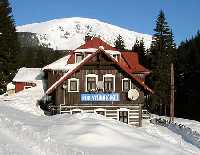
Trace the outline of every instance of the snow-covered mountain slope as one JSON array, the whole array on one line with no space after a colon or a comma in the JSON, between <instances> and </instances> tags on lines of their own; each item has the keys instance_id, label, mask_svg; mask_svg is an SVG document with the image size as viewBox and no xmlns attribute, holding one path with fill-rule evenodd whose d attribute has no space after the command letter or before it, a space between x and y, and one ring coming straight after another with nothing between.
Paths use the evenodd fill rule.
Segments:
<instances>
[{"instance_id":1,"label":"snow-covered mountain slope","mask_svg":"<svg viewBox=\"0 0 200 155\"><path fill-rule=\"evenodd\" d=\"M45 45L51 48L59 50L74 49L75 49L84 43L84 38L86 34L89 34L94 36L99 37L103 40L112 45L114 45L114 42L118 35L120 34L123 38L127 49L131 49L135 42L136 38L139 40L143 39L146 48L150 47L152 37L151 35L139 33L122 28L109 24L100 21L95 19L82 18L78 17L72 17L74 18L69 18L57 19L45 22L39 23L30 24L17 27L17 31L20 32L29 32L36 33L38 38L40 42L40 44Z\"/></svg>"},{"instance_id":2,"label":"snow-covered mountain slope","mask_svg":"<svg viewBox=\"0 0 200 155\"><path fill-rule=\"evenodd\" d=\"M11 97L0 96L0 155L9 155L13 154L18 155L25 155L29 154L34 155L79 155L134 155L132 154L141 155L200 155L200 149L189 143L183 140L181 136L164 127L151 124L146 120L143 127L141 128L132 127L118 121L106 118L100 115L88 113L74 114L75 115L66 114L51 116L47 116L41 115L41 111L36 106L37 101L41 98L43 94L42 83L36 87L25 90ZM200 122L191 122L199 126ZM184 120L184 123L189 122L191 120ZM178 120L182 122L183 118Z\"/></svg>"}]
</instances>

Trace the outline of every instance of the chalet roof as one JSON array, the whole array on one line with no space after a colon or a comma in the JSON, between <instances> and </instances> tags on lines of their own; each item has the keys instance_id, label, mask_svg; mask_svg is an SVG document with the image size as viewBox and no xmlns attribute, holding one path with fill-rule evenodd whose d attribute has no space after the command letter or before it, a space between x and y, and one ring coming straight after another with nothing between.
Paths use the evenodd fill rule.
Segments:
<instances>
[{"instance_id":1,"label":"chalet roof","mask_svg":"<svg viewBox=\"0 0 200 155\"><path fill-rule=\"evenodd\" d=\"M131 73L142 73L140 72L148 74L151 72L143 66L139 64L139 62L138 53L134 52L130 51L132 52L128 51L130 52L122 52L121 54L123 58L129 66L131 70Z\"/></svg>"},{"instance_id":2,"label":"chalet roof","mask_svg":"<svg viewBox=\"0 0 200 155\"><path fill-rule=\"evenodd\" d=\"M99 38L94 37L90 37L92 38L87 41L86 42L86 43L82 45L77 49L81 49L96 48L97 49L101 46L105 47L104 48L104 50L108 50L117 51L117 49L108 44Z\"/></svg>"},{"instance_id":3,"label":"chalet roof","mask_svg":"<svg viewBox=\"0 0 200 155\"><path fill-rule=\"evenodd\" d=\"M145 90L147 90L152 93L153 93L153 91L145 85L145 83L138 78L134 77L131 73L130 70L128 70L125 66L121 64L117 61L109 54L104 50L102 49L100 49L95 52L96 53L91 54L90 54L86 57L79 63L77 64L66 73L57 81L46 91L46 94L50 94L52 92L59 86L74 73L82 66L90 60L95 56L97 55L97 53L102 52L109 58L118 66L130 76L131 78L132 79L142 86Z\"/></svg>"},{"instance_id":4,"label":"chalet roof","mask_svg":"<svg viewBox=\"0 0 200 155\"><path fill-rule=\"evenodd\" d=\"M73 63L71 68L69 68L69 69L67 73L66 73L57 81L46 91L46 94L49 94L55 89L63 82L65 81L63 80L66 80L68 76L72 75L79 67L80 65L81 67L83 63L87 61L85 60L89 60L89 58L90 58L92 54L90 54L84 58L81 62L74 64Z\"/></svg>"},{"instance_id":5,"label":"chalet roof","mask_svg":"<svg viewBox=\"0 0 200 155\"><path fill-rule=\"evenodd\" d=\"M20 68L15 76L13 80L13 82L35 82L37 80L41 80L43 77L43 70L42 72L41 68L30 68L22 67L24 68Z\"/></svg>"},{"instance_id":6,"label":"chalet roof","mask_svg":"<svg viewBox=\"0 0 200 155\"><path fill-rule=\"evenodd\" d=\"M91 54L96 52L97 50L102 48L106 53L113 54L120 54L121 56L119 63L125 67L129 72L134 73L141 73L148 74L151 72L143 66L139 64L138 58L138 54L135 52L125 51L121 52L119 51L115 48L109 45L105 42L100 39L95 37L91 37L91 39L87 41L84 45L82 45L78 48L68 53L69 54L60 59L44 67L43 66L43 70L54 70L67 71L73 66L74 60L74 54L83 52L84 53L89 53Z\"/></svg>"},{"instance_id":7,"label":"chalet roof","mask_svg":"<svg viewBox=\"0 0 200 155\"><path fill-rule=\"evenodd\" d=\"M65 56L50 64L42 68L42 70L62 70L67 71L68 69L68 61L71 55L70 52L69 54Z\"/></svg>"}]
</instances>

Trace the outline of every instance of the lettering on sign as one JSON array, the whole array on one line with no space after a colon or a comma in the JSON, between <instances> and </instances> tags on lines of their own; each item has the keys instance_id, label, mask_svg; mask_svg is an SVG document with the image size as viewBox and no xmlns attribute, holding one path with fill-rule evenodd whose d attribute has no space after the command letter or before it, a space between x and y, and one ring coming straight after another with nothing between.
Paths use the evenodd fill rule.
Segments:
<instances>
[{"instance_id":1,"label":"lettering on sign","mask_svg":"<svg viewBox=\"0 0 200 155\"><path fill-rule=\"evenodd\" d=\"M105 101L109 102L116 101L120 101L120 97L119 93L95 93L91 94L87 93L81 93L81 101Z\"/></svg>"}]
</instances>

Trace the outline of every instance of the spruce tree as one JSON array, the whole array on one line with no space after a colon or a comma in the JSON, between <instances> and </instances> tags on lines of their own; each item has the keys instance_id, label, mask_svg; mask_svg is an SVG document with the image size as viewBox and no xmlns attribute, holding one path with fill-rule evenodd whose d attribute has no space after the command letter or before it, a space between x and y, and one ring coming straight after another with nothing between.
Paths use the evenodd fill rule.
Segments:
<instances>
[{"instance_id":1,"label":"spruce tree","mask_svg":"<svg viewBox=\"0 0 200 155\"><path fill-rule=\"evenodd\" d=\"M144 42L142 38L140 41L137 39L136 40L136 41L132 49L133 51L138 53L140 65L141 64L145 66L147 65L146 61L147 57L146 59L147 55L146 57L146 51L144 46Z\"/></svg>"},{"instance_id":2,"label":"spruce tree","mask_svg":"<svg viewBox=\"0 0 200 155\"><path fill-rule=\"evenodd\" d=\"M177 62L176 66L177 70L176 69L177 89L177 103L175 107L176 107L177 116L180 117L185 117L190 119L194 119L200 121L199 111L200 107L200 88L199 90L200 85L199 81L200 73L200 33L198 32L197 31L197 35L192 38L181 43L177 50Z\"/></svg>"},{"instance_id":3,"label":"spruce tree","mask_svg":"<svg viewBox=\"0 0 200 155\"><path fill-rule=\"evenodd\" d=\"M16 71L17 67L16 57L19 50L19 44L18 42L17 35L15 27L15 23L12 14L12 10L11 8L8 0L0 0L0 41L1 45L0 50L0 57L1 55L0 62L1 67L0 65L1 70L0 77L0 93L6 92L5 91L7 83L11 81Z\"/></svg>"},{"instance_id":4,"label":"spruce tree","mask_svg":"<svg viewBox=\"0 0 200 155\"><path fill-rule=\"evenodd\" d=\"M114 43L115 48L121 51L124 51L125 49L125 44L123 39L121 35L118 35L118 36Z\"/></svg>"},{"instance_id":5,"label":"spruce tree","mask_svg":"<svg viewBox=\"0 0 200 155\"><path fill-rule=\"evenodd\" d=\"M166 112L166 108L169 107L170 95L170 64L174 62L176 57L175 52L175 45L173 37L172 31L169 27L167 22L163 11L161 10L156 21L156 28L154 29L155 33L153 36L153 38L150 50L151 64L150 68L151 66L152 73L149 81L152 86L154 91L155 91L155 96L153 97L153 101L152 105L154 110L159 110L155 107L159 107L160 114L164 114L164 107L165 109L165 114Z\"/></svg>"},{"instance_id":6,"label":"spruce tree","mask_svg":"<svg viewBox=\"0 0 200 155\"><path fill-rule=\"evenodd\" d=\"M140 42L136 37L136 40L134 46L132 48L133 51L138 52L140 47Z\"/></svg>"}]
</instances>

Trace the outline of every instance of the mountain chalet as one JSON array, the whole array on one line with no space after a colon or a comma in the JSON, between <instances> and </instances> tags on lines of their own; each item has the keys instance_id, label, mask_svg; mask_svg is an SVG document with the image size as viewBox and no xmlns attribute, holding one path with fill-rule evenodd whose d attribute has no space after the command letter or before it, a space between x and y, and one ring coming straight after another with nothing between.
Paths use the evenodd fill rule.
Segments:
<instances>
[{"instance_id":1,"label":"mountain chalet","mask_svg":"<svg viewBox=\"0 0 200 155\"><path fill-rule=\"evenodd\" d=\"M68 113L72 114L84 112L101 114L109 118L115 119L131 125L141 126L142 116L142 107L146 95L153 92L145 83L145 77L151 72L140 64L139 65L138 54L132 51L119 51L98 38L94 37L87 37L85 43L75 50L71 51L68 55L48 65L43 68L47 82L47 87L46 95L51 97L51 107L58 113Z\"/></svg>"}]
</instances>

